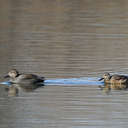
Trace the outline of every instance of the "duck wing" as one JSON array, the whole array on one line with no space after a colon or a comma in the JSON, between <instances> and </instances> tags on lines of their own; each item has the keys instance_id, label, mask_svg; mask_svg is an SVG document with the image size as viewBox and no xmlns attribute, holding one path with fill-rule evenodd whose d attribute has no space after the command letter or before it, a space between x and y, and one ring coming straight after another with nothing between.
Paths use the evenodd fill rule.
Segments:
<instances>
[{"instance_id":1,"label":"duck wing","mask_svg":"<svg viewBox=\"0 0 128 128\"><path fill-rule=\"evenodd\" d=\"M119 80L123 80L128 79L128 76L122 75L114 75L113 74L112 79Z\"/></svg>"},{"instance_id":2,"label":"duck wing","mask_svg":"<svg viewBox=\"0 0 128 128\"><path fill-rule=\"evenodd\" d=\"M45 80L44 77L40 77L36 75L32 74L24 74L20 75L19 79L26 80L31 80L39 82L43 82Z\"/></svg>"}]
</instances>

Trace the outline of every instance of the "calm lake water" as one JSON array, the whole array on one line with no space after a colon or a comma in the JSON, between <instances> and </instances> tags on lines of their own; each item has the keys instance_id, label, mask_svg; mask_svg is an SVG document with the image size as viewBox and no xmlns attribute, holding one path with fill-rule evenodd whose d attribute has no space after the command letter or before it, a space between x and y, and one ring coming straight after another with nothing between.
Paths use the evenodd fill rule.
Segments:
<instances>
[{"instance_id":1,"label":"calm lake water","mask_svg":"<svg viewBox=\"0 0 128 128\"><path fill-rule=\"evenodd\" d=\"M0 128L109 128L128 128L128 91L111 90L109 93L99 89L97 82L98 78L105 72L125 74L128 74L128 0L114 0L110 1L106 0L14 0L10 1L6 0L1 0L0 5L0 80L4 81L3 77L10 69L15 68L21 72L38 74L46 77L46 86L44 86L29 92L23 90L19 90L18 96L10 96L5 89L5 85L0 85ZM90 83L80 84L82 79L84 78L91 80L96 82Z\"/></svg>"}]
</instances>

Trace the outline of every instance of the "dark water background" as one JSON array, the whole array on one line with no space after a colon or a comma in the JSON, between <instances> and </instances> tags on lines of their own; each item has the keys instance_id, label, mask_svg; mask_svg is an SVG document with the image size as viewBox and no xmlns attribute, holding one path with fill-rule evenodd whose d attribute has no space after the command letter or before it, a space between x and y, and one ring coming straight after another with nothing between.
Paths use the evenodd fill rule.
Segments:
<instances>
[{"instance_id":1,"label":"dark water background","mask_svg":"<svg viewBox=\"0 0 128 128\"><path fill-rule=\"evenodd\" d=\"M77 78L78 80L84 77L89 78L99 78L104 72L128 74L128 0L64 0L0 0L0 73L1 81L3 81L2 76L8 72L11 68L15 68L22 72L29 73L33 73L45 76L47 80L57 80L61 79L72 80ZM99 89L97 84L91 85L67 84L69 85L53 85L51 86L45 86L37 89L32 92L20 92L19 96L15 97L8 96L6 91L4 85L0 85L0 128L86 128L127 128L128 124L128 91L119 91L113 90L108 94L107 94Z\"/></svg>"}]
</instances>

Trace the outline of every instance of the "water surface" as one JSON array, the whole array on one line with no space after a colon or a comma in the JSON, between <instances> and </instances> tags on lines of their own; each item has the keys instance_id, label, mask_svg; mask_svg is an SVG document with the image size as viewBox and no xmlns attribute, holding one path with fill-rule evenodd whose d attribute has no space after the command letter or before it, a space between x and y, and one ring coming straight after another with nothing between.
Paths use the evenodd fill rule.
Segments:
<instances>
[{"instance_id":1,"label":"water surface","mask_svg":"<svg viewBox=\"0 0 128 128\"><path fill-rule=\"evenodd\" d=\"M0 73L1 82L5 80L1 77L4 75L12 68L16 68L21 72L38 74L46 77L46 86L38 88L30 92L20 91L18 96L9 96L5 89L5 85L0 85L0 128L78 128L101 128L105 127L116 128L127 128L128 124L127 120L128 114L127 110L128 106L127 99L128 91L124 91L112 90L110 93L99 89L98 85L103 83L98 83L97 78L101 77L104 72L128 74L128 44L127 46L128 38L128 1L124 0L115 0L111 1L103 0L60 0L35 0L14 0L12 1L1 1L0 4Z\"/></svg>"}]
</instances>

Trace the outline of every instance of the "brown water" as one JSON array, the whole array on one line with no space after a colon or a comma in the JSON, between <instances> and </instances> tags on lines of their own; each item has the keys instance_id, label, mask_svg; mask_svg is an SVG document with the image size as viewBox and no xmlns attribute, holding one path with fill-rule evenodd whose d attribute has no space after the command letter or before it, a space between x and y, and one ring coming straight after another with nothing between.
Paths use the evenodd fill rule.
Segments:
<instances>
[{"instance_id":1,"label":"brown water","mask_svg":"<svg viewBox=\"0 0 128 128\"><path fill-rule=\"evenodd\" d=\"M0 76L7 73L11 68L15 68L23 72L34 73L45 76L47 80L52 79L64 79L88 77L90 78L95 77L100 77L104 72L128 74L128 0L114 0L110 1L106 0L14 0L10 1L6 0L0 0L0 59L1 57L0 66ZM128 104L128 91L116 91L112 90L109 94L99 89L97 85L63 85L57 86L53 84L52 86L45 86L37 89L31 92L20 91L19 96L8 96L8 94L5 90L3 85L0 86L0 128L86 128L127 128L128 124L127 117L128 119L128 110L127 112Z\"/></svg>"}]
</instances>

